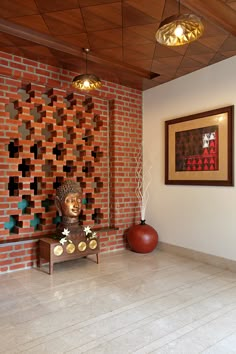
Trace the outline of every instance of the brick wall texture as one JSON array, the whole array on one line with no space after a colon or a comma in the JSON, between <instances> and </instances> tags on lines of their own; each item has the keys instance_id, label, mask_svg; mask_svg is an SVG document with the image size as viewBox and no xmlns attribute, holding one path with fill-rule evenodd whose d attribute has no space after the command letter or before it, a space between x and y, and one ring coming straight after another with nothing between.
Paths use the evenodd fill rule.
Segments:
<instances>
[{"instance_id":1,"label":"brick wall texture","mask_svg":"<svg viewBox=\"0 0 236 354\"><path fill-rule=\"evenodd\" d=\"M40 237L51 235L55 232L58 217L54 203L55 190L66 179L74 179L80 184L83 194L83 205L80 218L82 224L98 230L102 253L126 248L125 232L130 226L139 221L140 216L135 189L137 184L136 177L136 161L142 142L142 95L140 91L109 82L103 82L102 89L89 93L83 93L72 88L71 81L77 73L30 60L21 57L0 52L0 121L1 127L0 148L0 273L32 267L36 265L37 241Z\"/></svg>"}]
</instances>

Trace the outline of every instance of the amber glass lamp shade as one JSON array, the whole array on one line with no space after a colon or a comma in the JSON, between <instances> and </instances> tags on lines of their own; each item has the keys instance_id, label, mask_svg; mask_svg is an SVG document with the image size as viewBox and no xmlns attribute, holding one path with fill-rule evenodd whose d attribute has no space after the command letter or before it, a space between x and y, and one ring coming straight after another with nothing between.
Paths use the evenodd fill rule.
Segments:
<instances>
[{"instance_id":1,"label":"amber glass lamp shade","mask_svg":"<svg viewBox=\"0 0 236 354\"><path fill-rule=\"evenodd\" d=\"M181 15L176 15L169 17L162 21L156 33L156 40L161 44L167 46L179 46L190 43L196 40L201 37L204 31L204 27L199 17L193 14L185 14Z\"/></svg>"},{"instance_id":2,"label":"amber glass lamp shade","mask_svg":"<svg viewBox=\"0 0 236 354\"><path fill-rule=\"evenodd\" d=\"M86 57L85 56L86 69L85 74L82 74L75 77L72 82L72 86L77 89L85 91L95 90L100 88L102 85L102 83L100 79L96 75L87 73L87 56L90 51L90 49L88 48L84 48L83 51L84 52Z\"/></svg>"},{"instance_id":3,"label":"amber glass lamp shade","mask_svg":"<svg viewBox=\"0 0 236 354\"><path fill-rule=\"evenodd\" d=\"M86 91L99 89L102 85L102 83L101 81L96 75L92 74L82 74L75 77L72 82L72 86L77 89Z\"/></svg>"}]
</instances>

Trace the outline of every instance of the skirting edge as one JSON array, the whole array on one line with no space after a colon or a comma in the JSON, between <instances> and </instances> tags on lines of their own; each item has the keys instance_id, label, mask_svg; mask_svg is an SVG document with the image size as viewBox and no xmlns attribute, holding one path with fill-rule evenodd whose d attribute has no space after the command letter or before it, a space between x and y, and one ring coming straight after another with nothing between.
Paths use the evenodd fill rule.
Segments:
<instances>
[{"instance_id":1,"label":"skirting edge","mask_svg":"<svg viewBox=\"0 0 236 354\"><path fill-rule=\"evenodd\" d=\"M227 270L229 270L233 272L236 272L236 261L217 256L212 255L197 251L186 248L179 246L174 245L159 241L158 245L158 249L170 253L188 258L189 258L214 266Z\"/></svg>"}]
</instances>

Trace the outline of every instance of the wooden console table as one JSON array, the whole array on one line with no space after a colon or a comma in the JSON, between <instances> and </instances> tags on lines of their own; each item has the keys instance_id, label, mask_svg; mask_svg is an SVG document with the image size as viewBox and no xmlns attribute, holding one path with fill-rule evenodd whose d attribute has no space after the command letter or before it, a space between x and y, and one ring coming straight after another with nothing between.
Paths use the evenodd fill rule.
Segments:
<instances>
[{"instance_id":1,"label":"wooden console table","mask_svg":"<svg viewBox=\"0 0 236 354\"><path fill-rule=\"evenodd\" d=\"M49 274L53 274L53 265L56 263L64 262L64 261L77 259L83 257L87 257L85 256L96 254L96 259L97 265L99 262L99 257L100 247L98 238L94 239L83 240L78 243L68 243L64 245L61 244L56 240L52 238L46 238L48 237L39 239L38 259L37 264L40 269L43 260L49 263Z\"/></svg>"}]
</instances>

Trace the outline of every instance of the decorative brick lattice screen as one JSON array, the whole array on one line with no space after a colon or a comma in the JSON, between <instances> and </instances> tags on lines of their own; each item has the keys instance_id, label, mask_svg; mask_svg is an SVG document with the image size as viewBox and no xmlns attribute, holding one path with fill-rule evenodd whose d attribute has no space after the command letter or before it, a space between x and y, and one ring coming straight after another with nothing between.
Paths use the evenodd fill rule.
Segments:
<instances>
[{"instance_id":1,"label":"decorative brick lattice screen","mask_svg":"<svg viewBox=\"0 0 236 354\"><path fill-rule=\"evenodd\" d=\"M1 202L6 208L0 224L0 240L42 236L52 234L55 230L56 224L59 220L54 203L55 189L66 179L76 180L80 185L83 192L83 207L80 216L81 223L93 227L108 227L110 222L109 217L109 175L108 164L109 156L107 139L108 135L108 120L109 112L108 101L75 93L68 93L60 89L50 89L45 92L45 86L30 84L15 92L10 94L5 106L5 137L1 138L0 151L6 165L2 166L4 171L1 180Z\"/></svg>"},{"instance_id":2,"label":"decorative brick lattice screen","mask_svg":"<svg viewBox=\"0 0 236 354\"><path fill-rule=\"evenodd\" d=\"M58 219L54 205L55 188L65 179L77 179L83 190L84 203L83 212L80 216L82 224L99 229L101 252L112 252L126 247L126 231L132 224L140 222L140 215L137 197L135 191L137 184L135 173L135 158L140 150L142 139L142 92L110 82L103 81L102 88L88 96L72 89L71 80L78 73L14 55L0 52L0 125L1 129L0 146L0 273L28 268L36 265L37 241L41 236L53 234Z\"/></svg>"}]
</instances>

